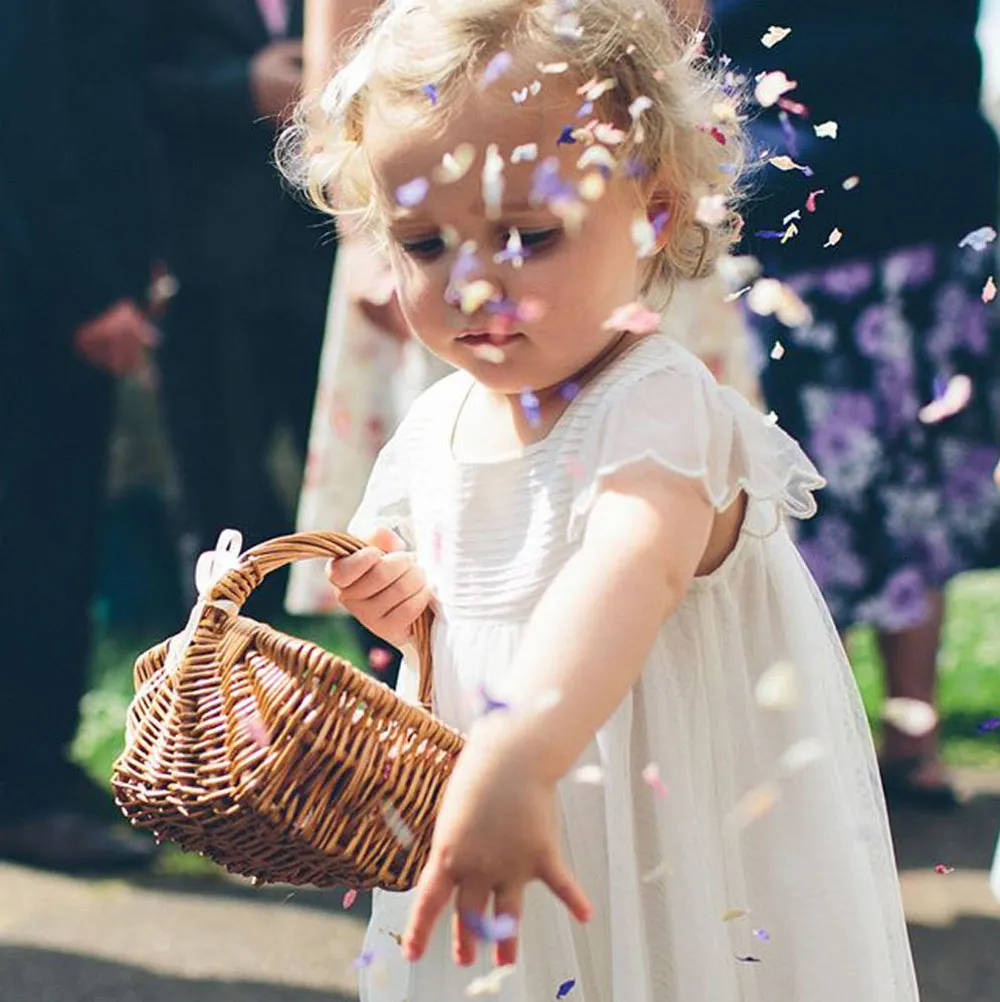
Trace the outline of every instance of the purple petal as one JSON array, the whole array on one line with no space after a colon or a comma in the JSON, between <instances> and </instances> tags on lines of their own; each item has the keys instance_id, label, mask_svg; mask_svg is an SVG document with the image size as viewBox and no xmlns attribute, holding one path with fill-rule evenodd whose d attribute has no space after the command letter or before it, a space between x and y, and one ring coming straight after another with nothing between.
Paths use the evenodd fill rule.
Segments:
<instances>
[{"instance_id":1,"label":"purple petal","mask_svg":"<svg viewBox=\"0 0 1000 1002\"><path fill-rule=\"evenodd\" d=\"M570 145L574 144L578 141L573 137L574 127L571 125L567 125L563 129L557 141L557 146L565 144Z\"/></svg>"},{"instance_id":2,"label":"purple petal","mask_svg":"<svg viewBox=\"0 0 1000 1002\"><path fill-rule=\"evenodd\" d=\"M562 999L568 995L575 986L576 983L574 979L568 979L560 984L557 990L556 999Z\"/></svg>"},{"instance_id":3,"label":"purple petal","mask_svg":"<svg viewBox=\"0 0 1000 1002\"><path fill-rule=\"evenodd\" d=\"M439 98L439 94L437 86L432 83L423 86L421 90L430 100L433 105L437 105Z\"/></svg>"},{"instance_id":4,"label":"purple petal","mask_svg":"<svg viewBox=\"0 0 1000 1002\"><path fill-rule=\"evenodd\" d=\"M493 83L499 79L510 70L513 64L513 59L510 53L506 51L501 51L492 58L484 70L482 78L482 84L487 85Z\"/></svg>"},{"instance_id":5,"label":"purple petal","mask_svg":"<svg viewBox=\"0 0 1000 1002\"><path fill-rule=\"evenodd\" d=\"M398 188L396 192L397 203L404 208L411 208L423 202L429 192L429 183L426 178L417 177Z\"/></svg>"}]
</instances>

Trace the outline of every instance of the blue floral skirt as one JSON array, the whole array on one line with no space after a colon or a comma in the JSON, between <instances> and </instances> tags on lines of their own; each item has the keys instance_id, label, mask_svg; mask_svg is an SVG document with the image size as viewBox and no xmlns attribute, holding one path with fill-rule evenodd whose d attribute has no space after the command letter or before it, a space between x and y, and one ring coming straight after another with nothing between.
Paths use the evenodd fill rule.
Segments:
<instances>
[{"instance_id":1,"label":"blue floral skirt","mask_svg":"<svg viewBox=\"0 0 1000 1002\"><path fill-rule=\"evenodd\" d=\"M964 570L1000 565L1000 493L993 474L1000 455L1000 297L990 305L983 303L983 286L994 268L993 247L986 252L929 245L903 249L876 261L860 260L798 275L786 281L811 307L814 322L792 331L770 318L748 317L760 339L763 391L781 426L798 439L830 483L819 495L819 514L800 526L799 546L841 629L862 621L892 632L918 625L927 615L926 594ZM935 424L920 419L921 407L940 397L951 377L961 374L971 378L973 395L965 407Z\"/></svg>"}]
</instances>

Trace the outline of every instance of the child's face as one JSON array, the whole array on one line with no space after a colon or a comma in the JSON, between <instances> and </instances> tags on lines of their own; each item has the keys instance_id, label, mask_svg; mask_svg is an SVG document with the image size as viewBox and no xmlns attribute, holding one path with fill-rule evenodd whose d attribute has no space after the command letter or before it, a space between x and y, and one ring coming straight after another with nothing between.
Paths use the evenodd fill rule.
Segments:
<instances>
[{"instance_id":1,"label":"child's face","mask_svg":"<svg viewBox=\"0 0 1000 1002\"><path fill-rule=\"evenodd\" d=\"M439 357L464 369L493 391L509 395L553 385L569 377L602 351L618 335L601 327L616 308L636 299L643 275L631 231L633 220L647 212L635 185L621 179L608 180L604 195L587 205L586 217L575 236L545 204L534 207L529 202L536 169L548 156L558 158L561 178L575 185L594 167L580 171L575 165L586 147L581 143L556 145L565 126L582 127L589 119L575 117L584 99L575 94L578 84L568 73L563 77L546 76L542 92L518 106L510 98L510 91L531 82L511 74L484 94L473 93L444 127L433 131L415 110L397 107L370 110L365 125L365 151L387 208L391 257L402 309L419 338ZM544 303L545 315L517 318L504 328L483 304L469 315L455 303L455 289L478 279L490 281L498 295L521 304ZM503 159L504 192L499 218L489 219L483 199L483 168L488 145L496 144ZM443 185L432 180L445 156L464 144L475 146L477 160L460 180ZM411 207L400 206L397 192L416 178L431 180L427 196ZM520 269L494 256L510 248L511 230L519 233L526 261ZM462 334L509 330L511 339L484 350ZM537 143L537 159L511 164L513 150ZM475 271L468 271L469 256L459 248L469 240L476 243Z\"/></svg>"}]
</instances>

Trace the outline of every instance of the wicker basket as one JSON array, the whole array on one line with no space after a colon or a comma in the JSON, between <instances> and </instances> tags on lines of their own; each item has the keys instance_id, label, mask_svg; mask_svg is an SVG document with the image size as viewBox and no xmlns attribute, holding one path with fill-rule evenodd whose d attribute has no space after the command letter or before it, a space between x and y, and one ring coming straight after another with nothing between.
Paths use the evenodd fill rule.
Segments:
<instances>
[{"instance_id":1,"label":"wicker basket","mask_svg":"<svg viewBox=\"0 0 1000 1002\"><path fill-rule=\"evenodd\" d=\"M240 607L268 573L297 559L346 556L365 545L354 537L335 533L306 533L274 539L250 550L203 591L185 636L176 637L173 664L168 664L169 640L144 653L135 664L136 695L128 711L127 747L115 764L112 781L117 802L133 825L216 861L230 871L263 882L407 890L415 884L428 853L437 804L463 742L462 735L431 717L430 608L414 626L420 661L419 707L402 702L388 687L317 646L238 615Z\"/></svg>"}]
</instances>

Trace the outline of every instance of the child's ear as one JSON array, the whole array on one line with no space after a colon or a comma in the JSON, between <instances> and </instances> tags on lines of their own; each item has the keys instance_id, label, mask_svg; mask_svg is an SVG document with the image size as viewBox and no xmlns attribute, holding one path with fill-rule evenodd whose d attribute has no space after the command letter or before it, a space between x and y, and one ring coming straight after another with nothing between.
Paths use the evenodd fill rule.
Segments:
<instances>
[{"instance_id":1,"label":"child's ear","mask_svg":"<svg viewBox=\"0 0 1000 1002\"><path fill-rule=\"evenodd\" d=\"M673 212L674 202L665 192L654 191L647 201L647 218L653 226L656 236L656 243L659 250L665 244Z\"/></svg>"}]
</instances>

